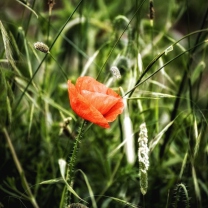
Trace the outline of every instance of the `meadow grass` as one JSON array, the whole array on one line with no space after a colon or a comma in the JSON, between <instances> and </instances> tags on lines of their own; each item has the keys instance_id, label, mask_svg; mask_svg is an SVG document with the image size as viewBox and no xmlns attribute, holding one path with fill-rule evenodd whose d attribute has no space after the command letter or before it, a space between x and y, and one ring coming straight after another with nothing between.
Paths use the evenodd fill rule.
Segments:
<instances>
[{"instance_id":1,"label":"meadow grass","mask_svg":"<svg viewBox=\"0 0 208 208\"><path fill-rule=\"evenodd\" d=\"M88 1L84 0L78 1L39 1L2 1L0 15L0 142L0 207L75 207L109 208L132 207L175 207L183 207L206 208L208 203L208 142L208 122L207 41L208 27L207 23L208 13L207 1L171 0L162 2L149 0L111 1L106 0ZM79 76L91 76L119 93L123 98L125 107L124 111L111 125L108 130L82 120L70 108L68 95L67 80L76 81Z\"/></svg>"}]
</instances>

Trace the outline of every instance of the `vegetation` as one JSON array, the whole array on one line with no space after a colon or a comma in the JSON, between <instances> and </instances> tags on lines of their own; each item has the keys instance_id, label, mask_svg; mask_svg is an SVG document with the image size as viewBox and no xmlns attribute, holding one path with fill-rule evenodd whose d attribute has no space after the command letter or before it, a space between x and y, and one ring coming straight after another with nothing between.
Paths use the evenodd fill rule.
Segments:
<instances>
[{"instance_id":1,"label":"vegetation","mask_svg":"<svg viewBox=\"0 0 208 208\"><path fill-rule=\"evenodd\" d=\"M208 203L208 103L207 60L208 8L207 1L172 0L168 1L136 0L125 1L119 0L114 1L104 0L89 1L83 0L41 1L17 0L1 2L0 23L0 164L0 207L83 207L102 208L139 207L174 208L183 207L206 208ZM81 119L70 107L67 85L67 79L74 84L79 76L90 76L114 90L122 96L125 107L123 113L106 129ZM119 69L120 75L114 70Z\"/></svg>"}]
</instances>

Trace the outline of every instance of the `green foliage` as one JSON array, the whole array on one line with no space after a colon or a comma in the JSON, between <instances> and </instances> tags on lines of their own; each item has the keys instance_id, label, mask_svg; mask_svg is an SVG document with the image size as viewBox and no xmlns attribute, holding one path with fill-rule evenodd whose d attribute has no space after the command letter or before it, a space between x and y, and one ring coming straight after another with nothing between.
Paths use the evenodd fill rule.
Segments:
<instances>
[{"instance_id":1,"label":"green foliage","mask_svg":"<svg viewBox=\"0 0 208 208\"><path fill-rule=\"evenodd\" d=\"M8 81L7 83L6 74L6 70L1 68L0 69L0 90L1 94L0 99L1 106L0 111L0 128L1 128L11 122L12 116L11 104L12 104L14 98L13 97L13 93L11 89L11 86Z\"/></svg>"},{"instance_id":2,"label":"green foliage","mask_svg":"<svg viewBox=\"0 0 208 208\"><path fill-rule=\"evenodd\" d=\"M188 191L184 185L185 184L178 184L175 190L176 194L175 192L175 202L173 202L173 206L174 208L184 206L182 207L188 208L190 207L189 202L189 200ZM180 202L184 204L184 205L181 204L180 206L179 203Z\"/></svg>"},{"instance_id":3,"label":"green foliage","mask_svg":"<svg viewBox=\"0 0 208 208\"><path fill-rule=\"evenodd\" d=\"M1 2L0 25L0 156L1 160L0 171L0 206L9 207L66 207L71 203L70 207L114 208L127 207L195 207L199 208L206 207L208 203L208 169L207 162L208 144L207 133L208 129L207 52L207 1L187 1L152 1L154 8L149 12L149 1L145 0L115 1L104 0L88 1L49 1L34 1L8 1ZM78 77L86 75L93 77L112 88L123 96L126 106L125 112L111 124L111 129L104 129L86 122L81 131L79 130L83 122L70 108L67 87L67 78L74 83ZM137 159L138 141L140 125L145 122L148 131L149 165L147 173L139 176L139 168L143 168ZM38 51L33 45L38 42L45 43L47 50ZM112 67L117 67L121 75L120 80L112 76ZM129 146L134 159L130 162L127 148ZM148 15L150 12L154 12L154 18L151 22ZM66 162L66 166L60 165L60 159ZM140 191L140 186L145 188L145 195ZM65 192L70 200L65 204Z\"/></svg>"}]
</instances>

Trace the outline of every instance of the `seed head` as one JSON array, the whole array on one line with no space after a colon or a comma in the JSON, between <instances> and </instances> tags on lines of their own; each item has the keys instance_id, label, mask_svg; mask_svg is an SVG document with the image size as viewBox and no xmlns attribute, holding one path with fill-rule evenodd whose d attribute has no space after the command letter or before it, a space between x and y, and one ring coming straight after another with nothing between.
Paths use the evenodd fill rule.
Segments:
<instances>
[{"instance_id":1,"label":"seed head","mask_svg":"<svg viewBox=\"0 0 208 208\"><path fill-rule=\"evenodd\" d=\"M150 0L150 7L149 5L150 15L149 13L150 20L153 20L154 18L154 9L153 2L154 1Z\"/></svg>"},{"instance_id":2,"label":"seed head","mask_svg":"<svg viewBox=\"0 0 208 208\"><path fill-rule=\"evenodd\" d=\"M89 208L84 205L79 203L78 203L73 203L69 205L68 204L68 208Z\"/></svg>"},{"instance_id":3,"label":"seed head","mask_svg":"<svg viewBox=\"0 0 208 208\"><path fill-rule=\"evenodd\" d=\"M119 70L116 66L112 66L110 69L110 70L112 74L115 78L120 79L121 77L120 71Z\"/></svg>"},{"instance_id":4,"label":"seed head","mask_svg":"<svg viewBox=\"0 0 208 208\"><path fill-rule=\"evenodd\" d=\"M139 168L140 184L140 189L143 195L145 195L147 191L148 185L148 175L147 171L149 167L149 159L148 152L149 154L149 149L147 145L148 141L147 130L145 122L140 125L140 131L138 141L139 146L138 151Z\"/></svg>"},{"instance_id":5,"label":"seed head","mask_svg":"<svg viewBox=\"0 0 208 208\"><path fill-rule=\"evenodd\" d=\"M154 1L150 0L149 13L150 11L149 15L150 21L151 26L153 26L153 22L155 14L153 3L153 2Z\"/></svg>"},{"instance_id":6,"label":"seed head","mask_svg":"<svg viewBox=\"0 0 208 208\"><path fill-rule=\"evenodd\" d=\"M138 158L140 163L143 163L143 170L146 171L148 170L149 164L149 159L148 152L149 154L149 149L147 145L148 141L147 130L145 122L144 124L143 122L140 126L140 131L138 141L139 146L138 153Z\"/></svg>"},{"instance_id":7,"label":"seed head","mask_svg":"<svg viewBox=\"0 0 208 208\"><path fill-rule=\"evenodd\" d=\"M45 44L41 42L38 42L34 43L35 50L36 49L44 53L48 53L49 51L49 47Z\"/></svg>"}]
</instances>

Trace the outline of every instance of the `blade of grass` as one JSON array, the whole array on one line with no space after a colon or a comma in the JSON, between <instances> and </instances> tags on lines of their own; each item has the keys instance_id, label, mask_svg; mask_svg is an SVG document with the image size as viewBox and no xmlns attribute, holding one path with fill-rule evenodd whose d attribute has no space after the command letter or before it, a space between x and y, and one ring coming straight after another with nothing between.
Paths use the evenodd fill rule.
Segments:
<instances>
[{"instance_id":1,"label":"blade of grass","mask_svg":"<svg viewBox=\"0 0 208 208\"><path fill-rule=\"evenodd\" d=\"M208 43L208 41L206 40L202 42L201 42L198 44L190 48L176 56L174 58L167 62L161 67L145 79L142 82L140 78L138 81L138 85L137 83L132 89L127 92L126 92L124 96L128 95L130 92L132 96L132 93L133 95L132 91L134 92L135 89L139 86L144 83L149 79L159 72L159 71L172 62L176 59L188 52L206 43ZM160 56L153 60L153 62L154 62L160 58L161 56L165 54L165 51L159 55ZM153 66L151 65L153 64L149 65L148 64L148 69L149 71L149 67Z\"/></svg>"},{"instance_id":2,"label":"blade of grass","mask_svg":"<svg viewBox=\"0 0 208 208\"><path fill-rule=\"evenodd\" d=\"M31 191L30 187L25 176L24 171L18 158L15 150L13 146L12 142L6 129L7 128L3 128L3 132L9 147L15 164L21 178L22 184L29 197L30 201L32 204L34 208L39 208L38 204L37 204L36 200L33 195Z\"/></svg>"},{"instance_id":3,"label":"blade of grass","mask_svg":"<svg viewBox=\"0 0 208 208\"><path fill-rule=\"evenodd\" d=\"M86 185L87 185L90 196L92 202L92 206L93 208L97 208L97 205L95 200L93 191L91 187L88 179L85 173L80 169L77 171L80 171L82 174L85 180Z\"/></svg>"},{"instance_id":4,"label":"blade of grass","mask_svg":"<svg viewBox=\"0 0 208 208\"><path fill-rule=\"evenodd\" d=\"M43 63L46 59L48 55L48 52L44 57L39 65L32 76L24 90L16 104L14 108L14 112L15 112L21 101L28 88L32 82L32 81L39 70ZM73 12L72 13L66 21L62 27L59 31L50 47L49 48L49 52L52 49L58 38L64 29L67 24L71 19L72 17L79 7L84 0L81 0L77 5Z\"/></svg>"},{"instance_id":5,"label":"blade of grass","mask_svg":"<svg viewBox=\"0 0 208 208\"><path fill-rule=\"evenodd\" d=\"M137 14L140 10L142 6L146 0L143 0L136 11L133 15L129 22L124 29L120 36L115 43L111 49L108 55L107 56L106 60L102 66L97 76L97 80L98 79L102 71L106 65L112 53L119 42L121 38L124 34L128 28L132 21L136 16Z\"/></svg>"},{"instance_id":6,"label":"blade of grass","mask_svg":"<svg viewBox=\"0 0 208 208\"><path fill-rule=\"evenodd\" d=\"M25 5L22 1L16 0L17 2L25 7L29 10L38 18L38 14L30 7L26 4Z\"/></svg>"}]
</instances>

